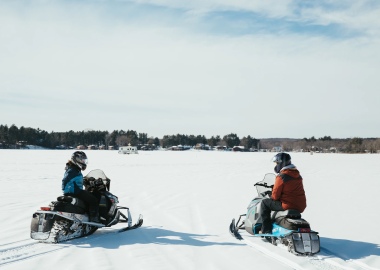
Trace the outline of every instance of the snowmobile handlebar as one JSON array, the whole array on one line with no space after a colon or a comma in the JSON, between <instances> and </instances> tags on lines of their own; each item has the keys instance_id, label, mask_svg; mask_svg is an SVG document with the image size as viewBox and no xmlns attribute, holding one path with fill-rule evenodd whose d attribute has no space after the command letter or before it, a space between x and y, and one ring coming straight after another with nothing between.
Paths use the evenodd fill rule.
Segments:
<instances>
[{"instance_id":1,"label":"snowmobile handlebar","mask_svg":"<svg viewBox=\"0 0 380 270\"><path fill-rule=\"evenodd\" d=\"M88 178L84 178L84 185L86 186L86 190L90 190L91 191L95 190L100 191L108 190L107 186L103 181L101 178L96 179L92 177Z\"/></svg>"},{"instance_id":2,"label":"snowmobile handlebar","mask_svg":"<svg viewBox=\"0 0 380 270\"><path fill-rule=\"evenodd\" d=\"M273 189L274 185L269 185L266 183L257 183L253 186L261 186L267 188Z\"/></svg>"}]
</instances>

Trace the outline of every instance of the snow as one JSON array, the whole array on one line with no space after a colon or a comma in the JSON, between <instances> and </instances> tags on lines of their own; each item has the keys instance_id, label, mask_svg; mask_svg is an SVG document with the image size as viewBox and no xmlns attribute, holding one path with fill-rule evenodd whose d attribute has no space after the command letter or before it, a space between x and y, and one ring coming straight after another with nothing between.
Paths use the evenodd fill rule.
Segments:
<instances>
[{"instance_id":1,"label":"snow","mask_svg":"<svg viewBox=\"0 0 380 270\"><path fill-rule=\"evenodd\" d=\"M61 184L65 163L74 150L0 150L0 211L2 218L0 225L0 269L91 269L95 270L116 269L238 269L242 268L265 269L380 269L380 234L378 228L380 217L377 208L380 203L379 195L380 181L380 154L327 154L291 153L293 163L298 167L304 179L308 207L302 215L321 236L321 253L313 257L302 257L291 254L282 246L274 246L257 238L246 235L245 241L236 240L229 234L228 229L231 220L244 213L251 199L255 194L254 183L262 179L266 173L273 172L274 165L270 161L274 153L255 153L204 151L141 151L136 155L121 155L114 151L86 151L90 163L85 174L94 169L102 169L111 180L111 191L119 197L120 205L130 207L134 220L141 213L144 217L144 225L139 229L122 233L114 233L122 224L98 230L94 235L58 244L43 244L29 238L32 213L41 206L45 206L61 194Z\"/></svg>"}]
</instances>

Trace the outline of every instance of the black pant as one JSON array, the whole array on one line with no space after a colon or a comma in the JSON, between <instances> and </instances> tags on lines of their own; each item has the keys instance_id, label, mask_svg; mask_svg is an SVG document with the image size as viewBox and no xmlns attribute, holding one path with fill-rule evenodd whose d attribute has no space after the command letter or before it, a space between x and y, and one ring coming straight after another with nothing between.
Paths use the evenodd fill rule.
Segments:
<instances>
[{"instance_id":1,"label":"black pant","mask_svg":"<svg viewBox=\"0 0 380 270\"><path fill-rule=\"evenodd\" d=\"M261 201L261 206L259 214L260 214L262 221L262 225L261 229L262 233L272 233L272 223L270 213L271 215L271 211L285 211L282 207L282 203L280 201L276 201L270 198L266 198Z\"/></svg>"},{"instance_id":2,"label":"black pant","mask_svg":"<svg viewBox=\"0 0 380 270\"><path fill-rule=\"evenodd\" d=\"M93 216L98 215L99 207L99 198L98 198L92 193L88 191L84 190L78 190L77 193L73 194L64 194L66 195L70 195L78 198L85 202L85 203L88 207L90 217L91 216Z\"/></svg>"}]
</instances>

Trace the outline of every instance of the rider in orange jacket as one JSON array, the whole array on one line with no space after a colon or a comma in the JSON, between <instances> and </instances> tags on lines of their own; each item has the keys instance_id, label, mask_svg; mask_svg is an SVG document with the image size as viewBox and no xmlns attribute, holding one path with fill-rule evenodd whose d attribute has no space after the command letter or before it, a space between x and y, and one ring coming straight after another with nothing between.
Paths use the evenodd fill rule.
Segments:
<instances>
[{"instance_id":1,"label":"rider in orange jacket","mask_svg":"<svg viewBox=\"0 0 380 270\"><path fill-rule=\"evenodd\" d=\"M286 153L279 153L274 156L273 160L276 164L274 170L277 174L272 192L271 198L262 199L261 203L260 214L262 221L261 233L272 233L272 224L270 216L271 211L283 211L289 209L295 209L302 213L306 207L306 198L303 186L303 180L297 168L292 164L290 155Z\"/></svg>"},{"instance_id":2,"label":"rider in orange jacket","mask_svg":"<svg viewBox=\"0 0 380 270\"><path fill-rule=\"evenodd\" d=\"M301 175L297 169L293 164L291 164L281 169L279 173L276 177L275 183L272 192L271 198L276 201L281 201L283 210L292 209L296 209L301 213L305 210L306 206L306 198Z\"/></svg>"}]
</instances>

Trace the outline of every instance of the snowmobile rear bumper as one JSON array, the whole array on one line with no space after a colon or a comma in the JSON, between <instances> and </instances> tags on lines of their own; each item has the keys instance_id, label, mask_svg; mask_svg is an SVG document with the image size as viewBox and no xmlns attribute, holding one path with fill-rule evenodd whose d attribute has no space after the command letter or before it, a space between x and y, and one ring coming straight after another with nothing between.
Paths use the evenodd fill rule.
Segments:
<instances>
[{"instance_id":1,"label":"snowmobile rear bumper","mask_svg":"<svg viewBox=\"0 0 380 270\"><path fill-rule=\"evenodd\" d=\"M54 231L52 234L52 230L56 221L59 220L65 220L79 224L85 224L97 228L106 226L100 223L89 222L86 215L71 213L64 212L50 211L37 211L32 215L31 226L31 231L30 235L32 239L39 240L43 241L52 238L55 233Z\"/></svg>"},{"instance_id":2,"label":"snowmobile rear bumper","mask_svg":"<svg viewBox=\"0 0 380 270\"><path fill-rule=\"evenodd\" d=\"M33 215L31 223L31 238L37 240L45 240L49 238L50 234L54 221L54 214L46 213L39 213L37 212L33 214Z\"/></svg>"},{"instance_id":3,"label":"snowmobile rear bumper","mask_svg":"<svg viewBox=\"0 0 380 270\"><path fill-rule=\"evenodd\" d=\"M291 240L289 244L289 250L294 253L296 254L307 255L305 256L313 255L320 252L320 242L319 235L315 232L312 232L308 233L294 233L287 237L291 237Z\"/></svg>"}]
</instances>

